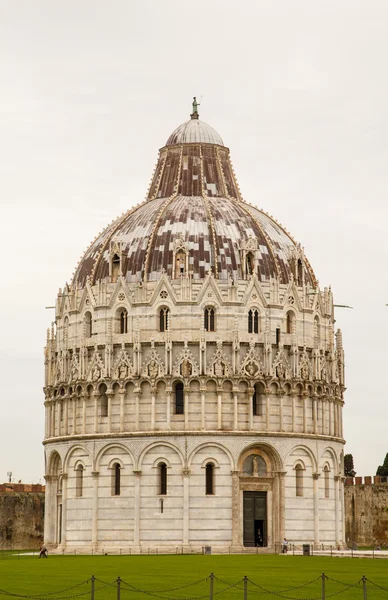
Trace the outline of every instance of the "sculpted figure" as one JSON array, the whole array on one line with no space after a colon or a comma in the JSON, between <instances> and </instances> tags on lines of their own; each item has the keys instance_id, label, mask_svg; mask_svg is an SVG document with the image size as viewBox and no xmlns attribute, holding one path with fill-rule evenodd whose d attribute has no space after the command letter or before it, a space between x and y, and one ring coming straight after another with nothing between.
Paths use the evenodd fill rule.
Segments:
<instances>
[{"instance_id":1,"label":"sculpted figure","mask_svg":"<svg viewBox=\"0 0 388 600\"><path fill-rule=\"evenodd\" d=\"M277 367L276 371L279 378L284 378L285 374L285 370L284 366L282 362L280 362Z\"/></svg>"},{"instance_id":2,"label":"sculpted figure","mask_svg":"<svg viewBox=\"0 0 388 600\"><path fill-rule=\"evenodd\" d=\"M305 363L304 362L301 366L301 378L307 380L309 377L309 372L308 365Z\"/></svg>"},{"instance_id":3,"label":"sculpted figure","mask_svg":"<svg viewBox=\"0 0 388 600\"><path fill-rule=\"evenodd\" d=\"M218 377L220 377L224 376L225 369L224 366L222 362L216 362L214 368L215 375Z\"/></svg>"},{"instance_id":4,"label":"sculpted figure","mask_svg":"<svg viewBox=\"0 0 388 600\"><path fill-rule=\"evenodd\" d=\"M253 476L258 477L259 471L259 464L258 457L256 454L253 458L252 464L253 466Z\"/></svg>"},{"instance_id":5,"label":"sculpted figure","mask_svg":"<svg viewBox=\"0 0 388 600\"><path fill-rule=\"evenodd\" d=\"M156 362L157 361L152 360L149 365L148 367L148 371L149 375L151 378L155 378L158 376L159 372L159 368Z\"/></svg>"},{"instance_id":6,"label":"sculpted figure","mask_svg":"<svg viewBox=\"0 0 388 600\"><path fill-rule=\"evenodd\" d=\"M257 365L255 363L251 362L249 363L248 363L245 369L248 375L250 375L252 378L257 373L258 369Z\"/></svg>"},{"instance_id":7,"label":"sculpted figure","mask_svg":"<svg viewBox=\"0 0 388 600\"><path fill-rule=\"evenodd\" d=\"M101 376L101 372L100 368L97 363L96 363L93 368L92 373L92 377L91 377L93 381L97 381Z\"/></svg>"},{"instance_id":8,"label":"sculpted figure","mask_svg":"<svg viewBox=\"0 0 388 600\"><path fill-rule=\"evenodd\" d=\"M192 372L192 366L190 362L187 358L185 358L182 363L181 366L181 373L183 377L187 377L191 376Z\"/></svg>"},{"instance_id":9,"label":"sculpted figure","mask_svg":"<svg viewBox=\"0 0 388 600\"><path fill-rule=\"evenodd\" d=\"M127 378L128 372L128 368L126 364L125 363L121 363L119 366L118 371L118 375L119 379L123 379Z\"/></svg>"}]
</instances>

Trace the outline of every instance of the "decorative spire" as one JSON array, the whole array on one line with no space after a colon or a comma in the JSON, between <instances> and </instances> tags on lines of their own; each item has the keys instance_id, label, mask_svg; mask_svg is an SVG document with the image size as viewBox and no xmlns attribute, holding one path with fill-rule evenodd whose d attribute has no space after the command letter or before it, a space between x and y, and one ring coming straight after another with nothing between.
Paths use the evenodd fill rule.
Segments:
<instances>
[{"instance_id":1,"label":"decorative spire","mask_svg":"<svg viewBox=\"0 0 388 600\"><path fill-rule=\"evenodd\" d=\"M196 97L193 97L192 110L191 119L197 119L199 118L198 107L201 104L197 102Z\"/></svg>"}]
</instances>

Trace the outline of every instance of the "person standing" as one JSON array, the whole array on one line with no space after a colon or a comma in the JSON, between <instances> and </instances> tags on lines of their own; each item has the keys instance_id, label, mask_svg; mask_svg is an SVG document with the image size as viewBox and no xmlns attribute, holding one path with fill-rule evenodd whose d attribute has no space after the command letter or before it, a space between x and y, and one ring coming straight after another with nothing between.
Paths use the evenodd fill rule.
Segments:
<instances>
[{"instance_id":1,"label":"person standing","mask_svg":"<svg viewBox=\"0 0 388 600\"><path fill-rule=\"evenodd\" d=\"M282 551L283 553L287 553L288 549L288 542L286 538L284 538L283 543L283 547Z\"/></svg>"}]
</instances>

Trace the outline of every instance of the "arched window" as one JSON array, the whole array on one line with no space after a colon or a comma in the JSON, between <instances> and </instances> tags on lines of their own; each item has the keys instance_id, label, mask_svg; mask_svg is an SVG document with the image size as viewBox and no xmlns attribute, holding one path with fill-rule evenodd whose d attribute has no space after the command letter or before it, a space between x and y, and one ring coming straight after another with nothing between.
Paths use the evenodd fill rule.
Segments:
<instances>
[{"instance_id":1,"label":"arched window","mask_svg":"<svg viewBox=\"0 0 388 600\"><path fill-rule=\"evenodd\" d=\"M286 320L286 333L288 334L292 334L293 332L294 314L292 311L288 311L287 313Z\"/></svg>"},{"instance_id":2,"label":"arched window","mask_svg":"<svg viewBox=\"0 0 388 600\"><path fill-rule=\"evenodd\" d=\"M327 465L324 468L324 488L325 498L329 498L330 496L330 490L329 469Z\"/></svg>"},{"instance_id":3,"label":"arched window","mask_svg":"<svg viewBox=\"0 0 388 600\"><path fill-rule=\"evenodd\" d=\"M206 466L206 495L213 495L214 493L214 464L212 463L207 463Z\"/></svg>"},{"instance_id":4,"label":"arched window","mask_svg":"<svg viewBox=\"0 0 388 600\"><path fill-rule=\"evenodd\" d=\"M162 462L163 463L159 463L158 467L159 473L159 495L166 495L167 493L167 466L166 464Z\"/></svg>"},{"instance_id":5,"label":"arched window","mask_svg":"<svg viewBox=\"0 0 388 600\"><path fill-rule=\"evenodd\" d=\"M177 382L175 385L175 413L178 414L184 414L184 387L182 382Z\"/></svg>"},{"instance_id":6,"label":"arched window","mask_svg":"<svg viewBox=\"0 0 388 600\"><path fill-rule=\"evenodd\" d=\"M126 334L127 332L128 317L128 313L126 309L122 309L119 314L120 324L120 333L122 334Z\"/></svg>"},{"instance_id":7,"label":"arched window","mask_svg":"<svg viewBox=\"0 0 388 600\"><path fill-rule=\"evenodd\" d=\"M261 385L259 384L255 384L252 399L252 411L254 416L262 416L263 414L263 389Z\"/></svg>"},{"instance_id":8,"label":"arched window","mask_svg":"<svg viewBox=\"0 0 388 600\"><path fill-rule=\"evenodd\" d=\"M92 316L90 312L86 312L84 317L85 331L85 337L91 337L93 332L92 331Z\"/></svg>"},{"instance_id":9,"label":"arched window","mask_svg":"<svg viewBox=\"0 0 388 600\"><path fill-rule=\"evenodd\" d=\"M167 331L169 328L169 309L165 307L160 309L159 316L159 330L162 332Z\"/></svg>"},{"instance_id":10,"label":"arched window","mask_svg":"<svg viewBox=\"0 0 388 600\"><path fill-rule=\"evenodd\" d=\"M119 463L115 463L113 466L112 475L113 480L112 483L112 494L116 496L120 496L121 480L121 467Z\"/></svg>"},{"instance_id":11,"label":"arched window","mask_svg":"<svg viewBox=\"0 0 388 600\"><path fill-rule=\"evenodd\" d=\"M303 469L302 465L298 464L295 467L295 474L296 492L296 496L303 496Z\"/></svg>"},{"instance_id":12,"label":"arched window","mask_svg":"<svg viewBox=\"0 0 388 600\"><path fill-rule=\"evenodd\" d=\"M84 468L82 464L79 464L76 469L76 497L82 497L83 495L83 478Z\"/></svg>"},{"instance_id":13,"label":"arched window","mask_svg":"<svg viewBox=\"0 0 388 600\"><path fill-rule=\"evenodd\" d=\"M108 415L108 405L107 386L103 383L100 387L99 391L100 395L100 416L103 417L107 417Z\"/></svg>"},{"instance_id":14,"label":"arched window","mask_svg":"<svg viewBox=\"0 0 388 600\"><path fill-rule=\"evenodd\" d=\"M121 264L120 256L116 254L114 254L112 260L112 273L111 280L113 283L117 282L118 277L120 274L120 262Z\"/></svg>"},{"instance_id":15,"label":"arched window","mask_svg":"<svg viewBox=\"0 0 388 600\"><path fill-rule=\"evenodd\" d=\"M254 309L253 310L249 310L248 315L248 333L258 333L259 331L259 314L258 310Z\"/></svg>"},{"instance_id":16,"label":"arched window","mask_svg":"<svg viewBox=\"0 0 388 600\"><path fill-rule=\"evenodd\" d=\"M215 310L210 307L206 307L204 313L204 326L206 331L215 331Z\"/></svg>"}]
</instances>

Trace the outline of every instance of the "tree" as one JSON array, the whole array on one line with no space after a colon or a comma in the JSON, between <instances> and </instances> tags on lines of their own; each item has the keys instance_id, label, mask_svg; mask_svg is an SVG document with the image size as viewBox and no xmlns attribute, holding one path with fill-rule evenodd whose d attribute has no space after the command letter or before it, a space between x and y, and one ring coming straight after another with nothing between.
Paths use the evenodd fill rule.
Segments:
<instances>
[{"instance_id":1,"label":"tree","mask_svg":"<svg viewBox=\"0 0 388 600\"><path fill-rule=\"evenodd\" d=\"M353 455L351 454L346 454L344 457L344 473L346 477L353 477L356 475L356 471L354 469L354 464Z\"/></svg>"},{"instance_id":2,"label":"tree","mask_svg":"<svg viewBox=\"0 0 388 600\"><path fill-rule=\"evenodd\" d=\"M381 476L388 476L388 453L387 453L384 460L383 465L380 465L377 469L376 475Z\"/></svg>"}]
</instances>

